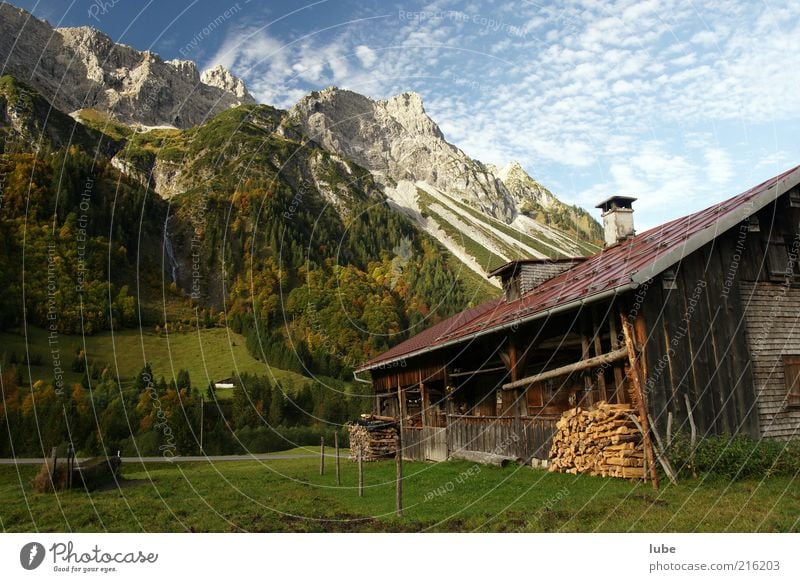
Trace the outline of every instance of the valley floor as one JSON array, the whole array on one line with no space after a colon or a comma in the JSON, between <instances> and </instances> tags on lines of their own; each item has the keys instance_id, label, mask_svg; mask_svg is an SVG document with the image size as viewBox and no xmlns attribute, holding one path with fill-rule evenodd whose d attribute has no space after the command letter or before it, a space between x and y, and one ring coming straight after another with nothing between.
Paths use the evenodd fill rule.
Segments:
<instances>
[{"instance_id":1,"label":"valley floor","mask_svg":"<svg viewBox=\"0 0 800 582\"><path fill-rule=\"evenodd\" d=\"M342 458L342 485L337 487L334 460L327 458L325 476L319 476L319 458L309 449L296 449L271 458L223 463L186 462L150 464L130 462L123 464L120 486L90 493L37 494L29 485L38 468L34 466L0 466L0 527L3 531L150 532L381 532L385 531L572 532L695 532L800 532L800 489L795 478L778 477L740 482L689 480L654 491L650 486L618 480L550 473L525 467L496 468L457 462L435 464L406 462L404 483L404 517L395 517L395 461L365 464L365 497L358 498L356 464Z\"/></svg>"},{"instance_id":2,"label":"valley floor","mask_svg":"<svg viewBox=\"0 0 800 582\"><path fill-rule=\"evenodd\" d=\"M170 380L183 368L189 372L193 385L204 391L208 383L239 373L268 375L292 388L303 384L307 379L296 373L278 369L256 359L247 351L245 338L226 328L202 328L189 331L157 334L153 332L128 329L115 332L102 332L90 336L60 335L55 345L66 368L65 378L66 382L80 382L82 374L71 371L70 364L80 350L85 350L90 364L95 363L101 367L110 366L123 382L130 382L146 363L150 363L157 378L163 376ZM26 336L22 331L0 331L0 356L14 354L21 361L27 352L35 363L29 366L24 364L23 380L53 382L53 364L47 332L40 328L29 325ZM218 394L222 398L227 396L224 390Z\"/></svg>"}]
</instances>

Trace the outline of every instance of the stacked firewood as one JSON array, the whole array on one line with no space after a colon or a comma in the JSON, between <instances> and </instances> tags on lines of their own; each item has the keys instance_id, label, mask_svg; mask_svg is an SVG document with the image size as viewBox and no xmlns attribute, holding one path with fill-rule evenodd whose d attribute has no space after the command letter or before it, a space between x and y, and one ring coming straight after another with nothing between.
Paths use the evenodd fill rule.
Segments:
<instances>
[{"instance_id":1,"label":"stacked firewood","mask_svg":"<svg viewBox=\"0 0 800 582\"><path fill-rule=\"evenodd\" d=\"M397 422L393 418L371 415L363 415L356 421L348 424L350 448L350 459L357 460L360 452L364 461L371 461L393 457L396 452Z\"/></svg>"},{"instance_id":2,"label":"stacked firewood","mask_svg":"<svg viewBox=\"0 0 800 582\"><path fill-rule=\"evenodd\" d=\"M588 410L578 407L565 412L556 425L558 430L554 436L549 456L550 461L549 470L574 474L583 473L593 475L627 478L642 478L644 474L644 453L641 433L632 418L635 414L630 405L620 404L608 404L602 401L594 409Z\"/></svg>"}]
</instances>

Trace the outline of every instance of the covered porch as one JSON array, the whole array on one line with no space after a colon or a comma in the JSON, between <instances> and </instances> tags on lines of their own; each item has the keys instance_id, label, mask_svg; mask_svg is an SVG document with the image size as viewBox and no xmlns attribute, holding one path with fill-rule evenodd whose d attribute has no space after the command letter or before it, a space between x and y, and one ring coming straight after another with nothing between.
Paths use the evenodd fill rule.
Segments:
<instances>
[{"instance_id":1,"label":"covered porch","mask_svg":"<svg viewBox=\"0 0 800 582\"><path fill-rule=\"evenodd\" d=\"M629 357L621 327L622 304L610 301L508 330L474 337L470 341L407 360L400 360L392 367L373 370L374 414L398 419L402 429L403 457L415 460L443 460L460 451L492 453L528 461L547 458L557 422L565 411L576 406L589 407L601 401L616 404L629 403L628 389ZM630 332L637 354L646 337L643 318L630 314Z\"/></svg>"}]
</instances>

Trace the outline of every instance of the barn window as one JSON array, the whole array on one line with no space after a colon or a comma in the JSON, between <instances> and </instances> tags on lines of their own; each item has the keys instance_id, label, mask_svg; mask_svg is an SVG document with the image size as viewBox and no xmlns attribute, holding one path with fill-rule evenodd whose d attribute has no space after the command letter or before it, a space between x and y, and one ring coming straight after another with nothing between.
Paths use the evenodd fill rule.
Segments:
<instances>
[{"instance_id":1,"label":"barn window","mask_svg":"<svg viewBox=\"0 0 800 582\"><path fill-rule=\"evenodd\" d=\"M800 207L800 189L794 187L789 193L789 208L796 208Z\"/></svg>"},{"instance_id":2,"label":"barn window","mask_svg":"<svg viewBox=\"0 0 800 582\"><path fill-rule=\"evenodd\" d=\"M788 278L791 282L800 283L800 261L798 261L797 250L794 239L789 238L771 239L768 245L767 261L770 280L778 282L784 282Z\"/></svg>"},{"instance_id":3,"label":"barn window","mask_svg":"<svg viewBox=\"0 0 800 582\"><path fill-rule=\"evenodd\" d=\"M790 407L800 407L800 356L796 355L790 356L783 356L785 380L787 391L787 402Z\"/></svg>"}]
</instances>

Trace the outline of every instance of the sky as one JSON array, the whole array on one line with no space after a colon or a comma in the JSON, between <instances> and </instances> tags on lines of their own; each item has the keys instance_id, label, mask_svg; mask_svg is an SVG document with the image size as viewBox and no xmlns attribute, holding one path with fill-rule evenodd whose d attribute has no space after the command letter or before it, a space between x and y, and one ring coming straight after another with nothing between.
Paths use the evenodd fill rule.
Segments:
<instances>
[{"instance_id":1,"label":"sky","mask_svg":"<svg viewBox=\"0 0 800 582\"><path fill-rule=\"evenodd\" d=\"M514 159L564 201L590 208L614 194L637 196L635 220L639 232L727 198L800 163L800 3L796 0L569 0L557 2L485 1L392 2L337 0L298 1L116 0L18 0L13 3L58 26L92 25L119 42L158 53L165 59L192 59L203 69L221 63L243 79L257 100L286 109L310 91L333 85L381 99L406 91L416 91L448 140L476 159L501 166Z\"/></svg>"}]
</instances>

